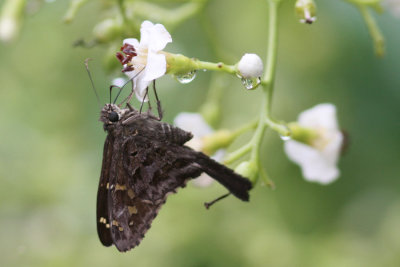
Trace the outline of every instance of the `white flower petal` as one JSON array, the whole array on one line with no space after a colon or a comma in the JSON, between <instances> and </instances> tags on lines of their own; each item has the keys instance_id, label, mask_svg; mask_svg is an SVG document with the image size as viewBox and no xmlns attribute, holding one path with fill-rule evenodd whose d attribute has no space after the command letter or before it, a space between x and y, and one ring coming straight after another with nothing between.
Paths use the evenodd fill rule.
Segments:
<instances>
[{"instance_id":1,"label":"white flower petal","mask_svg":"<svg viewBox=\"0 0 400 267\"><path fill-rule=\"evenodd\" d=\"M151 38L151 28L155 25L151 22L146 20L141 25L140 33L141 32L140 46L149 46Z\"/></svg>"},{"instance_id":2,"label":"white flower petal","mask_svg":"<svg viewBox=\"0 0 400 267\"><path fill-rule=\"evenodd\" d=\"M134 89L137 99L141 102L146 102L148 101L148 97L147 95L145 99L144 97L146 94L146 89L149 85L151 82L152 81L147 81L141 78L141 74L135 79L134 80Z\"/></svg>"},{"instance_id":3,"label":"white flower petal","mask_svg":"<svg viewBox=\"0 0 400 267\"><path fill-rule=\"evenodd\" d=\"M290 160L296 163L301 167L303 176L307 181L316 182L323 184L327 184L332 182L337 179L340 173L336 166L336 162L334 163L327 159L322 155L320 151L302 143L293 140L289 140L284 143L284 148L286 153Z\"/></svg>"},{"instance_id":4,"label":"white flower petal","mask_svg":"<svg viewBox=\"0 0 400 267\"><path fill-rule=\"evenodd\" d=\"M149 51L147 58L147 64L144 70L144 74L143 79L146 81L151 81L161 77L165 74L166 70L166 62L165 55L152 52Z\"/></svg>"},{"instance_id":5,"label":"white flower petal","mask_svg":"<svg viewBox=\"0 0 400 267\"><path fill-rule=\"evenodd\" d=\"M123 44L127 44L132 45L135 49L139 47L139 41L135 38L128 38L123 40Z\"/></svg>"},{"instance_id":6,"label":"white flower petal","mask_svg":"<svg viewBox=\"0 0 400 267\"><path fill-rule=\"evenodd\" d=\"M384 0L383 2L382 0L382 5L390 12L391 12L394 17L399 18L400 18L400 1L398 0Z\"/></svg>"},{"instance_id":7,"label":"white flower petal","mask_svg":"<svg viewBox=\"0 0 400 267\"><path fill-rule=\"evenodd\" d=\"M162 24L153 24L152 22L148 21L144 21L141 26L141 37L140 46L143 47L143 46L148 47L149 50L156 52L160 51L165 48L165 47L168 43L172 42L172 38L168 31L166 29Z\"/></svg>"},{"instance_id":8,"label":"white flower petal","mask_svg":"<svg viewBox=\"0 0 400 267\"><path fill-rule=\"evenodd\" d=\"M210 176L205 173L202 173L199 177L194 179L192 182L193 185L197 187L207 187L211 185L213 183L214 179L210 177Z\"/></svg>"},{"instance_id":9,"label":"white flower petal","mask_svg":"<svg viewBox=\"0 0 400 267\"><path fill-rule=\"evenodd\" d=\"M343 140L343 134L339 131L338 131L333 134L332 133L332 137L329 142L324 148L322 151L321 151L326 161L334 165L336 165L338 161L341 151Z\"/></svg>"},{"instance_id":10,"label":"white flower petal","mask_svg":"<svg viewBox=\"0 0 400 267\"><path fill-rule=\"evenodd\" d=\"M16 36L17 32L17 23L15 19L4 16L0 21L0 39L7 42L8 41L10 41Z\"/></svg>"},{"instance_id":11,"label":"white flower petal","mask_svg":"<svg viewBox=\"0 0 400 267\"><path fill-rule=\"evenodd\" d=\"M212 128L209 126L201 115L197 113L193 113L183 112L177 115L174 120L174 124L180 128L184 129L183 130L192 132L195 137L200 138L213 132Z\"/></svg>"},{"instance_id":12,"label":"white flower petal","mask_svg":"<svg viewBox=\"0 0 400 267\"><path fill-rule=\"evenodd\" d=\"M326 103L324 104L320 104L310 109L304 111L299 115L298 120L299 125L304 127L315 128L324 128L330 130L338 130L338 125L336 117L336 107L332 104Z\"/></svg>"},{"instance_id":13,"label":"white flower petal","mask_svg":"<svg viewBox=\"0 0 400 267\"><path fill-rule=\"evenodd\" d=\"M148 46L150 51L160 51L164 49L168 43L172 42L172 37L162 24L156 24L155 26L150 29L149 30L150 34L150 38Z\"/></svg>"},{"instance_id":14,"label":"white flower petal","mask_svg":"<svg viewBox=\"0 0 400 267\"><path fill-rule=\"evenodd\" d=\"M126 83L126 79L124 78L119 77L114 79L111 82L111 84L116 86L121 87Z\"/></svg>"}]
</instances>

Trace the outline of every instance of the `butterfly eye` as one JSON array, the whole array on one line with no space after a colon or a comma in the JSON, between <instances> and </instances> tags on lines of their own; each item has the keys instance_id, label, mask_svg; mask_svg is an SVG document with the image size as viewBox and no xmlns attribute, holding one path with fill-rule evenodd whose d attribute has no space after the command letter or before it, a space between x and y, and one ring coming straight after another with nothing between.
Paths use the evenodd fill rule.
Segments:
<instances>
[{"instance_id":1,"label":"butterfly eye","mask_svg":"<svg viewBox=\"0 0 400 267\"><path fill-rule=\"evenodd\" d=\"M113 111L109 113L109 115L108 119L112 122L117 122L119 119L118 113Z\"/></svg>"}]
</instances>

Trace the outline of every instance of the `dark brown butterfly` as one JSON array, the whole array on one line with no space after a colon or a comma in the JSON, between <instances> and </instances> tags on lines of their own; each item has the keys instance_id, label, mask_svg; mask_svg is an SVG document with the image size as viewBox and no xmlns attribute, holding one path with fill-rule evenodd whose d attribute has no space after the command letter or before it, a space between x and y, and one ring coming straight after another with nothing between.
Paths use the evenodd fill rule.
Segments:
<instances>
[{"instance_id":1,"label":"dark brown butterfly","mask_svg":"<svg viewBox=\"0 0 400 267\"><path fill-rule=\"evenodd\" d=\"M248 180L235 173L230 169L216 162L204 154L193 150L183 144L192 138L192 134L181 129L160 121L154 116L148 113L142 113L132 108L128 103L127 108L123 109L114 104L106 104L102 109L100 119L104 124L104 128L108 133L104 146L103 161L97 199L97 227L99 238L103 245L108 246L115 245L119 251L128 251L140 243L160 208L165 202L168 195L176 192L177 188L184 186L189 179L197 177L204 171L228 189L233 195L246 202L249 198L248 192L252 186Z\"/></svg>"}]
</instances>

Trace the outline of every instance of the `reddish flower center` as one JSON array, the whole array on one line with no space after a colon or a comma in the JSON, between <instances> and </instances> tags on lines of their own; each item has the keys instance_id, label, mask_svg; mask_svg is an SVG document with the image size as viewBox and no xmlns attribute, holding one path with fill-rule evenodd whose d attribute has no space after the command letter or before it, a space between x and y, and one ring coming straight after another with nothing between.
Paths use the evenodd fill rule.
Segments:
<instances>
[{"instance_id":1,"label":"reddish flower center","mask_svg":"<svg viewBox=\"0 0 400 267\"><path fill-rule=\"evenodd\" d=\"M131 61L133 57L137 56L136 50L135 49L132 45L125 43L119 50L123 52L117 52L116 55L117 58L124 67L122 70L122 72L134 71L134 67L132 65Z\"/></svg>"}]
</instances>

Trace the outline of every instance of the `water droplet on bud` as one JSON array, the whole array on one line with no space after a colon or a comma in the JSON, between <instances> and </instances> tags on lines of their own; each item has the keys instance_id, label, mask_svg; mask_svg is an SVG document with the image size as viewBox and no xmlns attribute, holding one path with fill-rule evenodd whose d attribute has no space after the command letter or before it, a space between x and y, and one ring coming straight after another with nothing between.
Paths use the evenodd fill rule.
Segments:
<instances>
[{"instance_id":1,"label":"water droplet on bud","mask_svg":"<svg viewBox=\"0 0 400 267\"><path fill-rule=\"evenodd\" d=\"M259 78L241 78L242 83L245 87L248 90L252 90L256 88L261 82L261 79Z\"/></svg>"},{"instance_id":2,"label":"water droplet on bud","mask_svg":"<svg viewBox=\"0 0 400 267\"><path fill-rule=\"evenodd\" d=\"M195 79L196 75L196 70L192 70L194 71L191 71L185 74L181 75L176 75L175 77L179 82L183 84L187 84L191 82Z\"/></svg>"}]
</instances>

